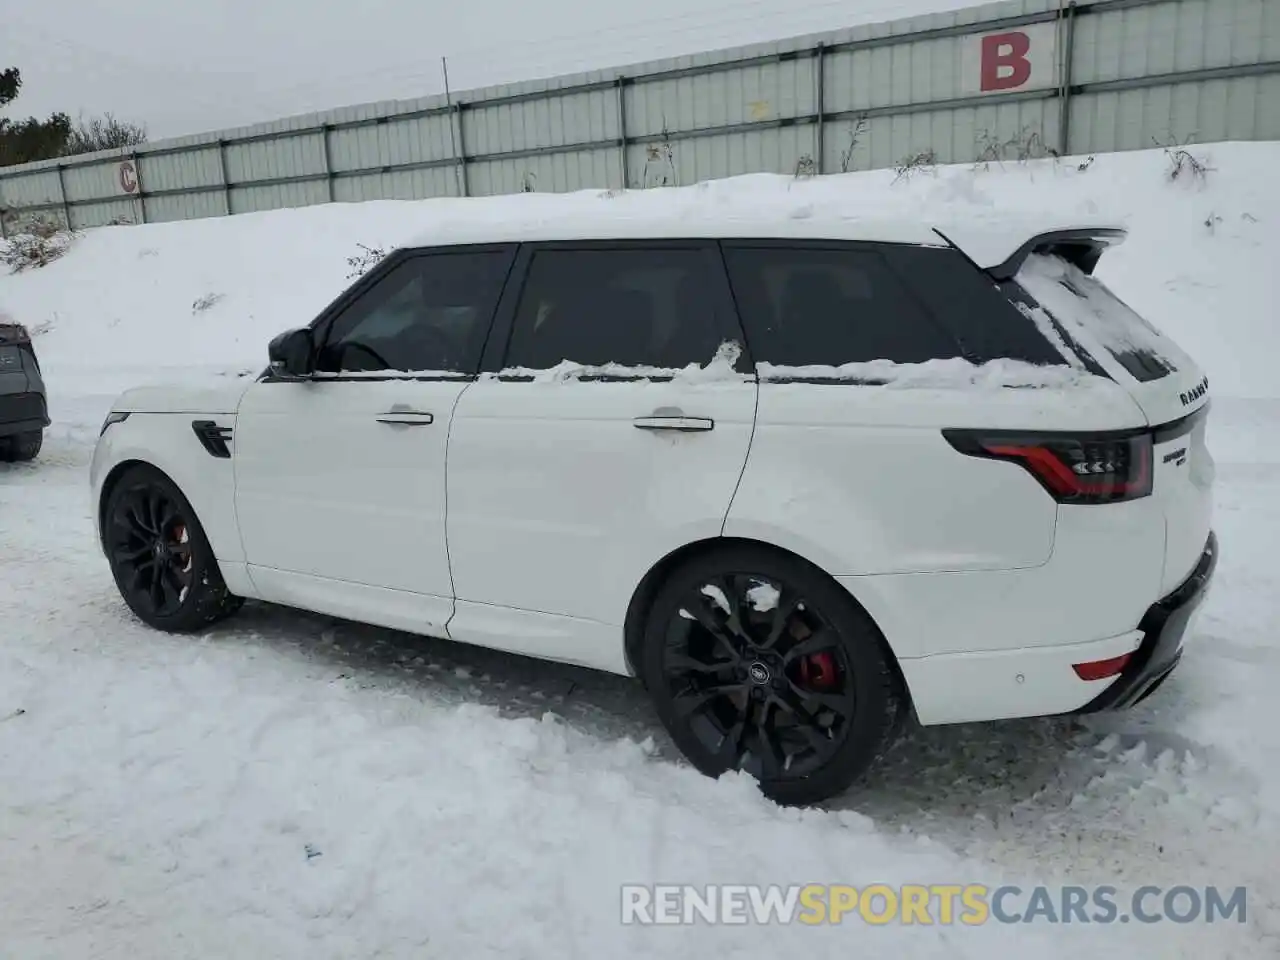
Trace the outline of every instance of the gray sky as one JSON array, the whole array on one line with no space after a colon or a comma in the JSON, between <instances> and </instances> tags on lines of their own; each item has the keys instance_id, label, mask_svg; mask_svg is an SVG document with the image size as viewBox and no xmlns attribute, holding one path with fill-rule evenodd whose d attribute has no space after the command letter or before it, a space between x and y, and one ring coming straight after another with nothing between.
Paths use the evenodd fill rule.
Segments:
<instances>
[{"instance_id":1,"label":"gray sky","mask_svg":"<svg viewBox=\"0 0 1280 960\"><path fill-rule=\"evenodd\" d=\"M409 98L443 91L439 57L447 56L454 90L609 66L972 5L972 0L645 0L638 2L571 0L126 0L114 3L97 0L0 0L0 67L19 66L24 80L23 93L7 110L8 116L113 112L117 117L147 124L152 139L234 126L371 100Z\"/></svg>"}]
</instances>

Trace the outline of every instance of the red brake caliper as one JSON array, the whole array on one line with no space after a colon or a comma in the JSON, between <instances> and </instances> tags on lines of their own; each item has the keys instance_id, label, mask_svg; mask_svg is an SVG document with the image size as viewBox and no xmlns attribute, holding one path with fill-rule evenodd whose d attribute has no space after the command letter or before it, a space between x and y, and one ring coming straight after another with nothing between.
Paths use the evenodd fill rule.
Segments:
<instances>
[{"instance_id":1,"label":"red brake caliper","mask_svg":"<svg viewBox=\"0 0 1280 960\"><path fill-rule=\"evenodd\" d=\"M818 652L806 656L800 661L799 668L800 679L803 684L813 690L826 690L833 689L837 684L836 664L833 655L829 652Z\"/></svg>"}]
</instances>

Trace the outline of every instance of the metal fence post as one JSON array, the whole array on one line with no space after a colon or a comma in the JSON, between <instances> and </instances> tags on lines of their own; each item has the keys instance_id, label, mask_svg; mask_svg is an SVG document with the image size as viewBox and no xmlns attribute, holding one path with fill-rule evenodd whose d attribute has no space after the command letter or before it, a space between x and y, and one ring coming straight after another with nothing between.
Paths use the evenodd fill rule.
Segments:
<instances>
[{"instance_id":1,"label":"metal fence post","mask_svg":"<svg viewBox=\"0 0 1280 960\"><path fill-rule=\"evenodd\" d=\"M816 113L815 158L816 170L819 175L825 173L825 45L820 42L816 48L816 62L815 66L816 80Z\"/></svg>"},{"instance_id":2,"label":"metal fence post","mask_svg":"<svg viewBox=\"0 0 1280 960\"><path fill-rule=\"evenodd\" d=\"M226 158L226 141L220 138L217 142L218 148L219 170L224 199L224 211L227 216L232 214L230 191L230 185L228 177Z\"/></svg>"},{"instance_id":3,"label":"metal fence post","mask_svg":"<svg viewBox=\"0 0 1280 960\"><path fill-rule=\"evenodd\" d=\"M457 148L457 156L461 187L461 196L466 197L471 196L469 183L465 137L464 112L466 104L462 102L454 104L457 120L458 135Z\"/></svg>"},{"instance_id":4,"label":"metal fence post","mask_svg":"<svg viewBox=\"0 0 1280 960\"><path fill-rule=\"evenodd\" d=\"M135 151L131 157L137 185L137 191L139 210L139 219L142 224L147 224L147 218L145 193L140 162Z\"/></svg>"},{"instance_id":5,"label":"metal fence post","mask_svg":"<svg viewBox=\"0 0 1280 960\"><path fill-rule=\"evenodd\" d=\"M1071 0L1065 12L1064 27L1065 35L1060 97L1060 115L1058 145L1059 153L1064 156L1070 155L1070 136L1071 126L1070 115L1072 88L1076 14L1077 0Z\"/></svg>"},{"instance_id":6,"label":"metal fence post","mask_svg":"<svg viewBox=\"0 0 1280 960\"><path fill-rule=\"evenodd\" d=\"M335 189L333 169L331 159L330 132L332 128L330 124L326 123L321 126L324 171L326 179L328 202L333 203L335 199Z\"/></svg>"},{"instance_id":7,"label":"metal fence post","mask_svg":"<svg viewBox=\"0 0 1280 960\"><path fill-rule=\"evenodd\" d=\"M462 118L462 104L454 104L451 94L446 57L441 58L450 133L450 138L456 164L455 169L459 196L469 196L469 184L467 178L465 146ZM457 120L457 133L455 138L455 113Z\"/></svg>"},{"instance_id":8,"label":"metal fence post","mask_svg":"<svg viewBox=\"0 0 1280 960\"><path fill-rule=\"evenodd\" d=\"M620 152L621 188L625 190L630 188L629 155L629 143L628 139L625 96L626 78L620 75L616 80L617 96L618 126Z\"/></svg>"},{"instance_id":9,"label":"metal fence post","mask_svg":"<svg viewBox=\"0 0 1280 960\"><path fill-rule=\"evenodd\" d=\"M71 231L72 227L70 209L70 205L67 197L63 165L59 163L56 167L60 192L60 200L66 229Z\"/></svg>"}]
</instances>

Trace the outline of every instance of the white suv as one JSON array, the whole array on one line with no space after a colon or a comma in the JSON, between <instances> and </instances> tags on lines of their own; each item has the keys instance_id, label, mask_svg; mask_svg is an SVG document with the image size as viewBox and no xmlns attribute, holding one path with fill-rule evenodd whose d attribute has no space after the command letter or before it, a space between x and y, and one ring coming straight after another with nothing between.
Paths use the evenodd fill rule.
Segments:
<instances>
[{"instance_id":1,"label":"white suv","mask_svg":"<svg viewBox=\"0 0 1280 960\"><path fill-rule=\"evenodd\" d=\"M104 425L91 470L103 546L124 600L145 623L174 632L198 629L254 598L402 630L639 676L675 742L700 771L748 770L780 802L813 802L843 790L884 751L908 715L927 725L1119 708L1145 697L1172 671L1217 560L1210 515L1213 462L1204 444L1208 383L1193 361L1092 277L1099 256L1124 233L1098 226L1048 230L836 220L567 219L446 229L393 253L310 323L272 340L267 372L229 387L143 388L122 395Z\"/></svg>"}]
</instances>

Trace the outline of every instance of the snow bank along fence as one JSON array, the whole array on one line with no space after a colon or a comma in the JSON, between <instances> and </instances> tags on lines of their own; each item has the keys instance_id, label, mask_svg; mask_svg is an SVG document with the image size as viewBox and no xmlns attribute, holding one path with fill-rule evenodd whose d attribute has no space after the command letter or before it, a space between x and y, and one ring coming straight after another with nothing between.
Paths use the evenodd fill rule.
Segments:
<instances>
[{"instance_id":1,"label":"snow bank along fence","mask_svg":"<svg viewBox=\"0 0 1280 960\"><path fill-rule=\"evenodd\" d=\"M1280 138L1280 0L1017 0L981 7L622 68L424 98L358 106L227 131L160 141L135 148L0 169L0 226L40 213L76 227L196 218L328 202L681 184L751 172L811 174L889 167L928 153L940 163L1149 148L1155 143Z\"/></svg>"}]
</instances>

